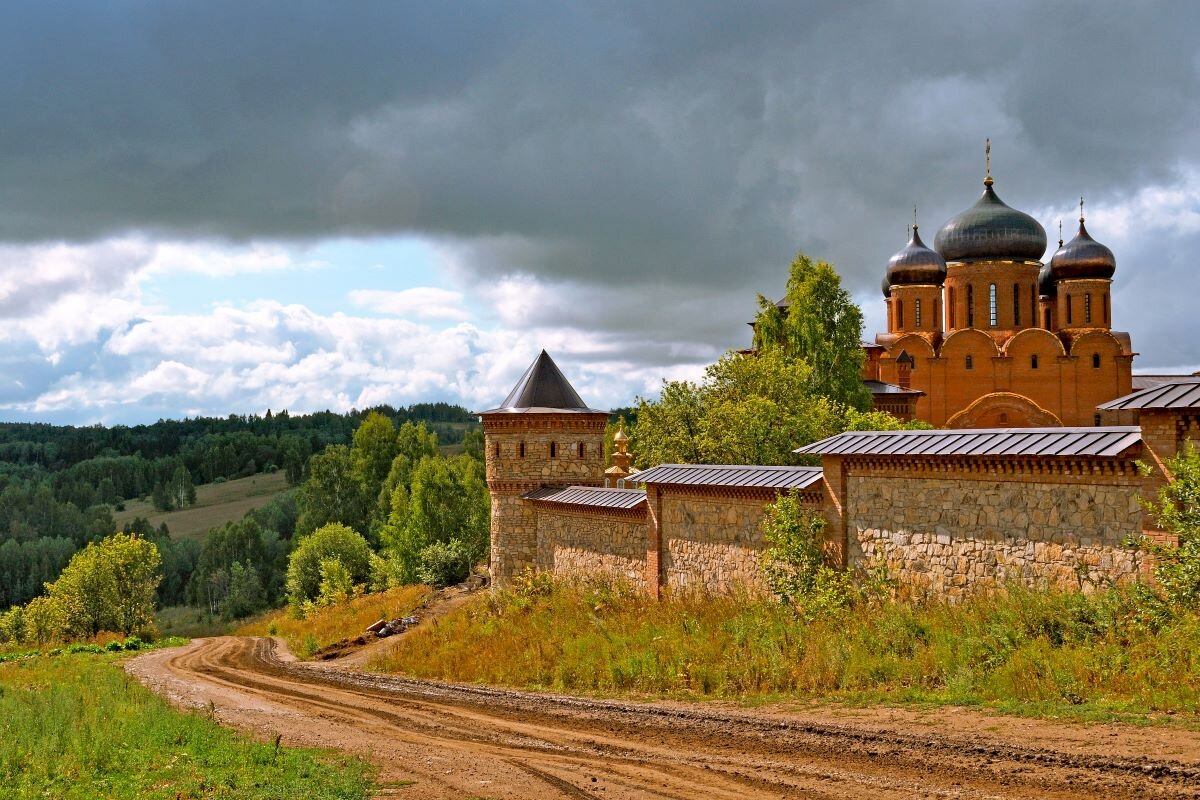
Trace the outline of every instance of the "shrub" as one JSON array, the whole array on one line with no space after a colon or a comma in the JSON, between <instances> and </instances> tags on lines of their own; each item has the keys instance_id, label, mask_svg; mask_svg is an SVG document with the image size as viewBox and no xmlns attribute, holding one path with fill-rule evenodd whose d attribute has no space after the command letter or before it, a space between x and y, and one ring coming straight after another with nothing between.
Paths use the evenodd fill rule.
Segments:
<instances>
[{"instance_id":1,"label":"shrub","mask_svg":"<svg viewBox=\"0 0 1200 800\"><path fill-rule=\"evenodd\" d=\"M1138 543L1155 557L1154 575L1165 596L1172 604L1188 608L1197 608L1200 604L1200 453L1189 443L1166 464L1173 475L1173 480L1161 489L1156 503L1148 504L1148 509L1154 513L1164 529L1178 537L1178 547L1162 546L1143 539Z\"/></svg>"},{"instance_id":2,"label":"shrub","mask_svg":"<svg viewBox=\"0 0 1200 800\"><path fill-rule=\"evenodd\" d=\"M761 526L769 547L764 553L763 568L766 585L782 602L809 618L825 615L865 600L873 600L885 594L889 588L885 572L879 568L857 576L829 565L825 548L826 521L819 511L805 506L798 491L792 491L768 506Z\"/></svg>"},{"instance_id":3,"label":"shrub","mask_svg":"<svg viewBox=\"0 0 1200 800\"><path fill-rule=\"evenodd\" d=\"M340 523L331 523L320 528L302 539L289 558L287 578L287 589L290 601L296 607L319 597L322 580L322 561L339 560L349 574L352 585L365 584L370 577L372 552L367 542L360 534Z\"/></svg>"},{"instance_id":4,"label":"shrub","mask_svg":"<svg viewBox=\"0 0 1200 800\"><path fill-rule=\"evenodd\" d=\"M417 576L422 582L438 587L442 587L459 583L466 579L470 572L471 558L467 549L459 539L452 539L447 542L435 542L420 550Z\"/></svg>"}]
</instances>

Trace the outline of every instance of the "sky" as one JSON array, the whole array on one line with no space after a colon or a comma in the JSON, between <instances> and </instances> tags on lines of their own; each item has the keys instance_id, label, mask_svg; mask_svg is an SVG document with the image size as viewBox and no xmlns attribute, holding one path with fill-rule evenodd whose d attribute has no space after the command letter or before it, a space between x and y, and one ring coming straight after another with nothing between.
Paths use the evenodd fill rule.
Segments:
<instances>
[{"instance_id":1,"label":"sky","mask_svg":"<svg viewBox=\"0 0 1200 800\"><path fill-rule=\"evenodd\" d=\"M1083 194L1090 233L1116 253L1113 327L1132 333L1137 371L1200 371L1197 301L1200 289L1200 4L1185 2L674 2L263 2L10 3L0 30L0 420L129 424L186 416L361 408L442 400L480 409L496 405L542 348L550 352L590 406L614 408L654 394L664 379L695 378L727 349L747 347L758 294L780 296L790 261L800 251L835 264L866 316L865 339L885 326L879 281L889 256L905 244L914 206L927 243L946 218L972 204L982 190L985 139L991 137L995 190L1007 203L1035 216L1055 241L1060 219L1070 239Z\"/></svg>"}]
</instances>

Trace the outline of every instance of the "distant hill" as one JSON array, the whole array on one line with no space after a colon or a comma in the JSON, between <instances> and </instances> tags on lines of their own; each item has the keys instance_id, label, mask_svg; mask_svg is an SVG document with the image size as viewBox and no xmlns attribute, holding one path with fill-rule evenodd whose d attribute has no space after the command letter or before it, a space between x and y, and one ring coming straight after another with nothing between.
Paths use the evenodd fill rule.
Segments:
<instances>
[{"instance_id":1,"label":"distant hill","mask_svg":"<svg viewBox=\"0 0 1200 800\"><path fill-rule=\"evenodd\" d=\"M264 506L280 493L290 488L282 470L234 480L205 485L197 488L195 504L187 508L168 512L157 511L148 500L138 500L127 503L124 511L114 513L114 521L119 528L139 517L146 518L155 529L165 522L173 538L192 538L201 539L214 527L242 519L248 511Z\"/></svg>"}]
</instances>

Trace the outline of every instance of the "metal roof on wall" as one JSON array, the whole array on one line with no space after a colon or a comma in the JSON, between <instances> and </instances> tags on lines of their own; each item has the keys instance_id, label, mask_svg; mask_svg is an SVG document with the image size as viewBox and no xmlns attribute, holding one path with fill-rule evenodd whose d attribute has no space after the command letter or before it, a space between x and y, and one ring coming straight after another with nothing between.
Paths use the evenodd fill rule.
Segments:
<instances>
[{"instance_id":1,"label":"metal roof on wall","mask_svg":"<svg viewBox=\"0 0 1200 800\"><path fill-rule=\"evenodd\" d=\"M794 488L805 489L821 481L823 473L821 467L798 466L675 465L666 464L653 467L636 474L629 479L640 483L751 488L790 489Z\"/></svg>"},{"instance_id":2,"label":"metal roof on wall","mask_svg":"<svg viewBox=\"0 0 1200 800\"><path fill-rule=\"evenodd\" d=\"M621 509L632 509L645 501L646 495L644 490L577 486L565 488L540 488L522 495L526 499L543 502Z\"/></svg>"},{"instance_id":3,"label":"metal roof on wall","mask_svg":"<svg viewBox=\"0 0 1200 800\"><path fill-rule=\"evenodd\" d=\"M1140 427L1112 426L1111 427L939 430L914 430L879 432L846 432L797 449L795 453L828 455L951 456L1117 456L1141 442Z\"/></svg>"},{"instance_id":4,"label":"metal roof on wall","mask_svg":"<svg viewBox=\"0 0 1200 800\"><path fill-rule=\"evenodd\" d=\"M1189 409L1200 408L1200 379L1191 379L1168 383L1144 389L1098 406L1099 410L1175 409Z\"/></svg>"}]
</instances>

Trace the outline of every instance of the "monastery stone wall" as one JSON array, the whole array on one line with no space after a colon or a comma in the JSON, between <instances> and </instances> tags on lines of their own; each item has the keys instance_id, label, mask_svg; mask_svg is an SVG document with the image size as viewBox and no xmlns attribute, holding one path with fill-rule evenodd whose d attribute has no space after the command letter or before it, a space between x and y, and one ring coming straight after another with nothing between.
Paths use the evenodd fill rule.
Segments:
<instances>
[{"instance_id":1,"label":"monastery stone wall","mask_svg":"<svg viewBox=\"0 0 1200 800\"><path fill-rule=\"evenodd\" d=\"M663 491L661 499L662 571L664 585L675 591L695 591L722 593L742 589L757 593L764 590L759 564L761 552L766 546L760 527L766 504L774 500L774 493L758 493L741 495L692 492Z\"/></svg>"},{"instance_id":2,"label":"monastery stone wall","mask_svg":"<svg viewBox=\"0 0 1200 800\"><path fill-rule=\"evenodd\" d=\"M1136 578L1142 561L1138 552L1121 544L1126 537L1139 535L1143 526L1138 485L1133 481L1071 482L1017 481L868 475L848 478L846 519L850 566L885 564L889 575L899 582L902 593L954 597L1016 580L1032 585L1088 590L1109 580L1124 581Z\"/></svg>"},{"instance_id":3,"label":"monastery stone wall","mask_svg":"<svg viewBox=\"0 0 1200 800\"><path fill-rule=\"evenodd\" d=\"M536 569L564 578L599 575L614 579L644 592L646 586L646 516L644 508L631 510L535 504L537 538Z\"/></svg>"}]
</instances>

